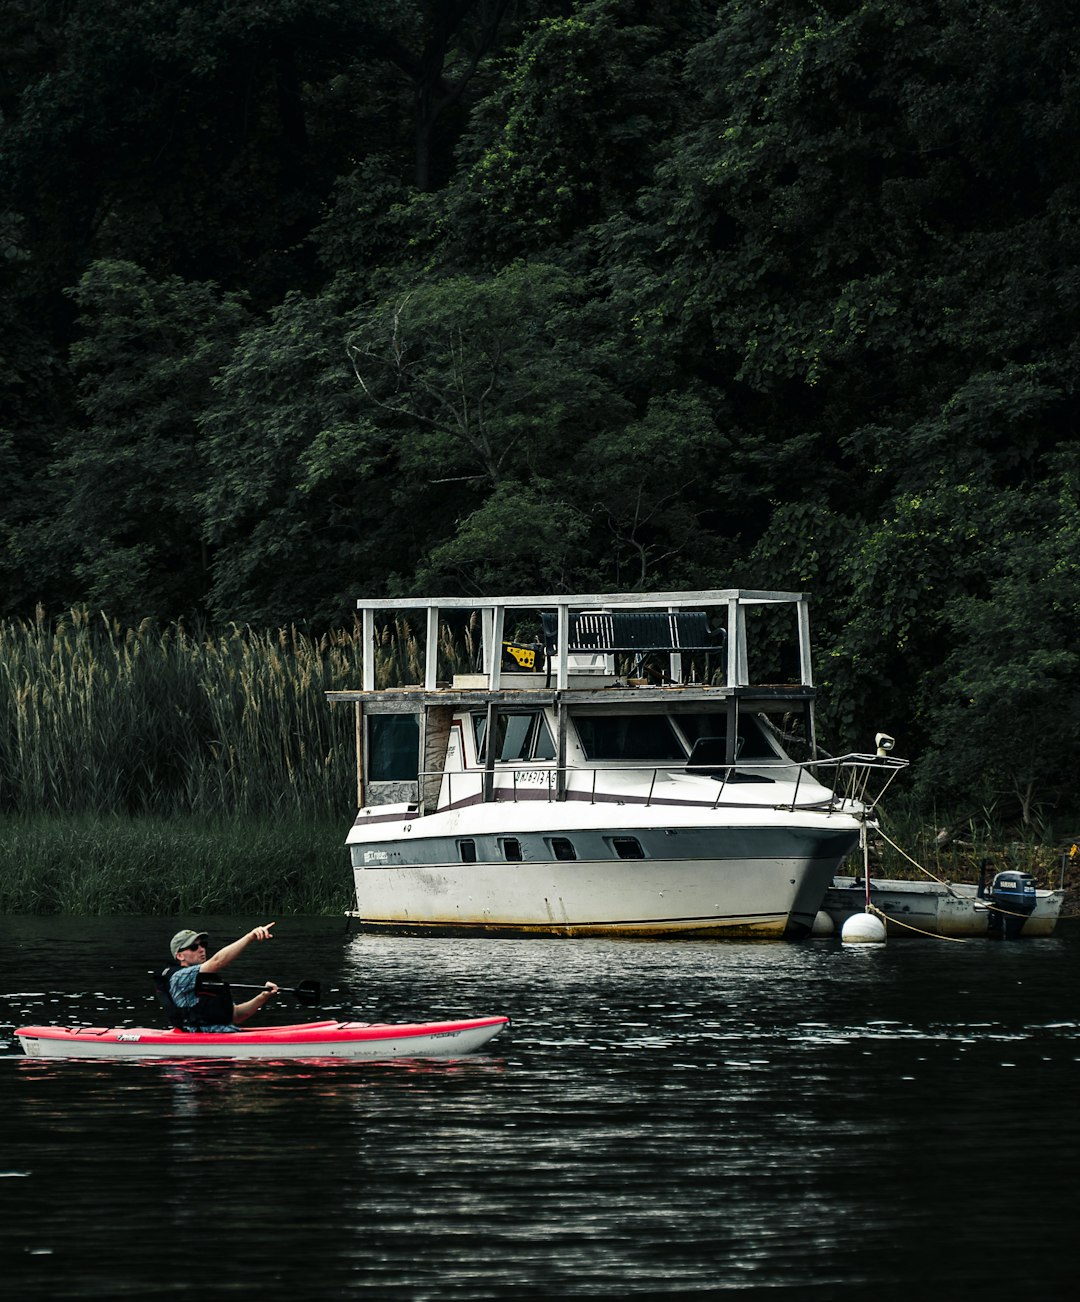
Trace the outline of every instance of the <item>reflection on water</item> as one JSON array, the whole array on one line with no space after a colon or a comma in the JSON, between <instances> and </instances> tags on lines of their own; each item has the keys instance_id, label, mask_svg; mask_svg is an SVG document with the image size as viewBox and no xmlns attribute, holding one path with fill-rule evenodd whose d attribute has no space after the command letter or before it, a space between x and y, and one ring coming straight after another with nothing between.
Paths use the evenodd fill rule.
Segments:
<instances>
[{"instance_id":1,"label":"reflection on water","mask_svg":"<svg viewBox=\"0 0 1080 1302\"><path fill-rule=\"evenodd\" d=\"M64 1299L199 1294L204 1297L576 1298L677 1292L832 1298L1056 1298L1071 1294L1071 1219L1080 1137L1072 1103L1080 1058L1076 1000L1080 936L1017 943L892 941L884 948L846 948L833 941L802 944L419 940L348 936L337 919L282 920L278 940L243 957L236 979L322 980L328 1014L378 1021L509 1012L514 1029L485 1053L449 1062L49 1062L1 1052L0 1241L10 1288ZM0 1023L129 1024L157 1021L145 976L174 927L169 920L0 919ZM1001 1217L1032 1226L1014 1254ZM218 937L239 933L247 920L203 920ZM304 1011L282 1005L273 1021L303 1020Z\"/></svg>"}]
</instances>

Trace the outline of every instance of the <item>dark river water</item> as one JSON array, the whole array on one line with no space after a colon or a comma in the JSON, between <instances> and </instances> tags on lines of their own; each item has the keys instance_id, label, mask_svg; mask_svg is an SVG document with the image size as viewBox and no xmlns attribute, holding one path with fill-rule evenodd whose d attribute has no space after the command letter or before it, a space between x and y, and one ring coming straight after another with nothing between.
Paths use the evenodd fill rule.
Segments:
<instances>
[{"instance_id":1,"label":"dark river water","mask_svg":"<svg viewBox=\"0 0 1080 1302\"><path fill-rule=\"evenodd\" d=\"M835 940L791 944L395 939L351 936L338 918L279 919L275 942L252 947L229 971L233 980L322 981L327 1013L390 1020L508 1012L514 1030L483 1053L449 1063L51 1063L22 1057L10 1038L14 1024L158 1024L146 972L167 960L168 938L185 920L5 917L0 930L0 1253L9 1298L342 1299L616 1298L641 1294L826 1299L1055 1299L1075 1296L1080 1149L1080 933L1067 921L1052 939L1013 942L892 940L884 947L845 947ZM266 919L198 919L219 943ZM318 1015L291 1007L264 1020L282 1022Z\"/></svg>"}]
</instances>

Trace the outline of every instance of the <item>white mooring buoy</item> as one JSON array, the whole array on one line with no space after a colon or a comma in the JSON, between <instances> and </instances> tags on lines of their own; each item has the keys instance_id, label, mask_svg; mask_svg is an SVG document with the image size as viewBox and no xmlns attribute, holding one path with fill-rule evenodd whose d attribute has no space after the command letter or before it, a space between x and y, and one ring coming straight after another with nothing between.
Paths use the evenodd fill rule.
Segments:
<instances>
[{"instance_id":1,"label":"white mooring buoy","mask_svg":"<svg viewBox=\"0 0 1080 1302\"><path fill-rule=\"evenodd\" d=\"M884 944L886 937L886 928L878 917L869 913L858 913L850 916L844 921L841 931L841 941L846 944Z\"/></svg>"},{"instance_id":2,"label":"white mooring buoy","mask_svg":"<svg viewBox=\"0 0 1080 1302\"><path fill-rule=\"evenodd\" d=\"M819 910L813 920L811 938L824 938L833 936L835 929L835 925L831 916L823 910Z\"/></svg>"}]
</instances>

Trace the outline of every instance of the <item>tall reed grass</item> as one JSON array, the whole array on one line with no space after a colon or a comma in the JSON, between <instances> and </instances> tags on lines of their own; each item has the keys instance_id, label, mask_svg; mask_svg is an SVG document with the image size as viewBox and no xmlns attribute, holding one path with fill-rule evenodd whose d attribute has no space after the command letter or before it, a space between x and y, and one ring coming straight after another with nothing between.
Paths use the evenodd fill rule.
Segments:
<instances>
[{"instance_id":1,"label":"tall reed grass","mask_svg":"<svg viewBox=\"0 0 1080 1302\"><path fill-rule=\"evenodd\" d=\"M324 912L346 907L352 886L343 837L355 810L355 736L352 710L329 705L325 692L359 687L363 637L358 625L314 638L290 628L265 633L235 626L199 635L179 624L126 626L78 608L55 620L1 621L0 634L0 910L8 912L198 912L260 910ZM406 617L381 626L375 639L376 681L383 686L423 680L423 637ZM440 677L451 673L475 655L468 629L440 633Z\"/></svg>"},{"instance_id":2,"label":"tall reed grass","mask_svg":"<svg viewBox=\"0 0 1080 1302\"><path fill-rule=\"evenodd\" d=\"M0 621L0 813L64 812L347 817L355 792L354 728L351 710L329 706L324 692L359 686L361 650L358 627L311 638L291 628L264 633L234 626L221 633L194 635L177 623L160 629L149 620L133 628L75 609L52 623L40 612L34 621ZM376 648L376 674L381 685L422 680L423 643L407 619L380 628ZM439 660L459 664L468 653L444 629Z\"/></svg>"}]
</instances>

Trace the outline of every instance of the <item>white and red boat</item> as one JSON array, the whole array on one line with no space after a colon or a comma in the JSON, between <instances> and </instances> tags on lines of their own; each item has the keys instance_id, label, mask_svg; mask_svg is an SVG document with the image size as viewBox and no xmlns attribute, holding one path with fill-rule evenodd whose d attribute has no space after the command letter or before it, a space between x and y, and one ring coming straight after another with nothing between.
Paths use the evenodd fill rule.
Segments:
<instances>
[{"instance_id":1,"label":"white and red boat","mask_svg":"<svg viewBox=\"0 0 1080 1302\"><path fill-rule=\"evenodd\" d=\"M480 1049L511 1024L507 1016L499 1015L473 1019L411 1024L371 1024L330 1020L225 1033L189 1032L174 1029L37 1026L17 1027L16 1034L27 1056L62 1059L181 1059L204 1058L235 1059L334 1059L379 1060L398 1058L452 1058Z\"/></svg>"}]
</instances>

